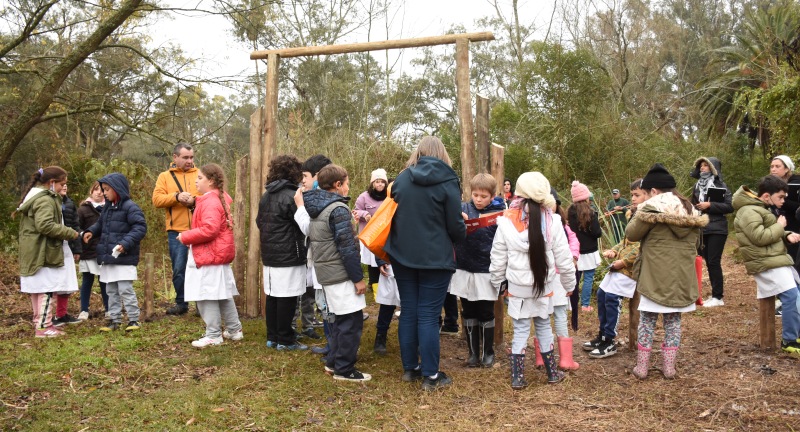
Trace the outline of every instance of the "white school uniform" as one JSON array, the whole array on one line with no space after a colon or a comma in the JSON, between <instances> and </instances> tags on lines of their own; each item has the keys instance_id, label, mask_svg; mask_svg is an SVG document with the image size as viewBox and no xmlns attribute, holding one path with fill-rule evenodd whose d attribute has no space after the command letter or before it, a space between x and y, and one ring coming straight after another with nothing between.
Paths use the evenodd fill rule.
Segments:
<instances>
[{"instance_id":1,"label":"white school uniform","mask_svg":"<svg viewBox=\"0 0 800 432\"><path fill-rule=\"evenodd\" d=\"M193 257L193 247L190 246L187 261L187 265L185 273L185 280L184 301L224 300L230 299L239 294L236 285L232 269L230 264L206 265L198 268Z\"/></svg>"},{"instance_id":2,"label":"white school uniform","mask_svg":"<svg viewBox=\"0 0 800 432\"><path fill-rule=\"evenodd\" d=\"M60 267L42 267L36 271L33 275L27 276L21 276L20 285L21 292L31 294L51 293L66 294L73 292L78 291L77 277L75 273L74 258L67 241L63 241L62 245L62 249L64 256L64 265Z\"/></svg>"}]
</instances>

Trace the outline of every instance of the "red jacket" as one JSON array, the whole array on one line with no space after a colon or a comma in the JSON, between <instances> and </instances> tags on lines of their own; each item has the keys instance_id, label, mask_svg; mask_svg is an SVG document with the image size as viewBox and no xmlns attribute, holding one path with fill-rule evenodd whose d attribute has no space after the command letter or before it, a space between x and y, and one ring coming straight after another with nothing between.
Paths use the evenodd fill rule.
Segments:
<instances>
[{"instance_id":1,"label":"red jacket","mask_svg":"<svg viewBox=\"0 0 800 432\"><path fill-rule=\"evenodd\" d=\"M192 219L193 229L180 233L182 243L192 246L192 251L194 259L198 268L204 265L218 265L231 263L235 256L235 247L233 233L227 222L222 204L216 191L212 191L196 198L196 205ZM231 198L226 192L224 195L226 203L228 218L230 218L230 208Z\"/></svg>"}]
</instances>

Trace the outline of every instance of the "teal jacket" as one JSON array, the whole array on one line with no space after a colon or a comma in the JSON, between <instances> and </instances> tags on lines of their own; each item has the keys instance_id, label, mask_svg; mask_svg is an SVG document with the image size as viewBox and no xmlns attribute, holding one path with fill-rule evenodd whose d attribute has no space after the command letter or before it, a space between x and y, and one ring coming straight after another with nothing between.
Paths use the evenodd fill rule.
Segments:
<instances>
[{"instance_id":1,"label":"teal jacket","mask_svg":"<svg viewBox=\"0 0 800 432\"><path fill-rule=\"evenodd\" d=\"M61 267L65 265L62 246L64 240L73 240L76 236L76 231L63 225L61 207L62 201L59 195L49 190L40 189L38 193L34 189L16 211L22 216L19 228L19 247L20 275L25 276L33 276L41 267Z\"/></svg>"}]
</instances>

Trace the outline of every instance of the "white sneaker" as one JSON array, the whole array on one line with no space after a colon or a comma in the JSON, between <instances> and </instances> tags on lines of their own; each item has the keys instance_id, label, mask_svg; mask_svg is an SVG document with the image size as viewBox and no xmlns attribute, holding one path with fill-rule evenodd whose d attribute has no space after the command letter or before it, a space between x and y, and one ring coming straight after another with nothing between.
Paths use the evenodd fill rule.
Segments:
<instances>
[{"instance_id":1,"label":"white sneaker","mask_svg":"<svg viewBox=\"0 0 800 432\"><path fill-rule=\"evenodd\" d=\"M707 300L705 300L703 306L706 307L713 307L724 306L724 301L721 299L717 299L713 297L711 297Z\"/></svg>"},{"instance_id":2,"label":"white sneaker","mask_svg":"<svg viewBox=\"0 0 800 432\"><path fill-rule=\"evenodd\" d=\"M209 338L204 336L204 337L192 342L192 346L199 348L204 348L208 346L215 346L220 345L224 342L222 338Z\"/></svg>"},{"instance_id":3,"label":"white sneaker","mask_svg":"<svg viewBox=\"0 0 800 432\"><path fill-rule=\"evenodd\" d=\"M238 341L243 339L243 332L244 331L240 330L237 332L233 333L229 333L228 330L224 330L221 336L225 339L229 339L234 341Z\"/></svg>"},{"instance_id":4,"label":"white sneaker","mask_svg":"<svg viewBox=\"0 0 800 432\"><path fill-rule=\"evenodd\" d=\"M782 304L780 300L776 297L775 302L775 307L776 309L781 307Z\"/></svg>"},{"instance_id":5,"label":"white sneaker","mask_svg":"<svg viewBox=\"0 0 800 432\"><path fill-rule=\"evenodd\" d=\"M87 311L83 311L78 315L77 319L81 321L85 321L89 319L89 314Z\"/></svg>"},{"instance_id":6,"label":"white sneaker","mask_svg":"<svg viewBox=\"0 0 800 432\"><path fill-rule=\"evenodd\" d=\"M108 320L111 318L110 312L105 312L105 319Z\"/></svg>"}]
</instances>

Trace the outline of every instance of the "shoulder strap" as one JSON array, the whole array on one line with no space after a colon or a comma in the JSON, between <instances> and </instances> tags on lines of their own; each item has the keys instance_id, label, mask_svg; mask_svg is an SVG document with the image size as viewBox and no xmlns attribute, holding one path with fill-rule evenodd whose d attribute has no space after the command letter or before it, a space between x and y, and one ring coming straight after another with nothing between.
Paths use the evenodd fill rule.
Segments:
<instances>
[{"instance_id":1,"label":"shoulder strap","mask_svg":"<svg viewBox=\"0 0 800 432\"><path fill-rule=\"evenodd\" d=\"M179 192L184 192L181 185L178 180L174 172L170 170L170 173L174 180L179 190Z\"/></svg>"}]
</instances>

